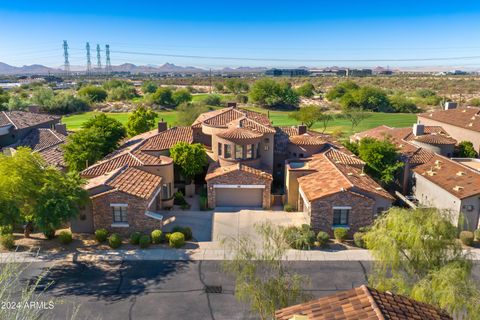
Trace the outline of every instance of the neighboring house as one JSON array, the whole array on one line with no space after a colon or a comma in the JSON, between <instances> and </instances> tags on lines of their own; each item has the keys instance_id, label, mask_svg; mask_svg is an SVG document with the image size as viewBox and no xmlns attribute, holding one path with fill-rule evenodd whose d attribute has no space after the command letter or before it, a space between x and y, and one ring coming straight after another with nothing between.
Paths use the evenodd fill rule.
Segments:
<instances>
[{"instance_id":1,"label":"neighboring house","mask_svg":"<svg viewBox=\"0 0 480 320\"><path fill-rule=\"evenodd\" d=\"M209 208L270 208L272 204L272 185L274 180L290 193L284 198L309 214L314 229L331 231L332 226L341 224L354 230L371 223L377 213L389 207L393 199L388 193L362 172L363 163L342 147L328 140L328 136L306 130L305 126L279 128L273 126L265 114L239 108L233 106L201 114L190 127L178 127L168 128L164 121L159 122L158 129L132 138L126 142L116 151L83 171L80 176L89 180L87 187L91 201L80 218L72 223L72 230L79 232L91 232L99 227L126 232L151 230L157 223L155 216L146 213L171 208L173 204L173 193L186 187L180 175L174 168L169 149L178 142L199 143L206 147L209 163L205 178ZM287 169L288 183L284 185L285 163L289 163L289 169L294 160L311 161L311 169L307 173L316 174L314 179L303 183L305 190L301 191L294 172ZM150 192L139 200L139 196L115 186L116 179L136 179L136 174L143 179L134 181L138 188L148 183ZM328 198L316 195L332 178L332 172L345 177L340 180L343 184L328 191ZM117 203L122 205L125 222L117 223L115 212ZM327 156L325 165L332 170L323 172L319 160ZM300 193L306 194L305 201L297 201ZM337 218L338 206L343 207ZM353 187L352 183L365 185ZM329 207L322 206L328 200ZM348 167L340 168L343 163ZM341 223L334 223L338 218ZM311 184L323 186L318 188Z\"/></svg>"},{"instance_id":2,"label":"neighboring house","mask_svg":"<svg viewBox=\"0 0 480 320\"><path fill-rule=\"evenodd\" d=\"M0 111L0 149L13 144L26 137L32 130L40 128L47 128L54 129L55 124L60 124L60 117L46 114L22 111Z\"/></svg>"},{"instance_id":3,"label":"neighboring house","mask_svg":"<svg viewBox=\"0 0 480 320\"><path fill-rule=\"evenodd\" d=\"M459 141L471 141L476 151L480 153L480 108L476 107L456 108L454 103L453 108L447 107L453 104L447 104L445 110L423 113L418 115L418 122L425 125L434 126L441 126L454 138Z\"/></svg>"},{"instance_id":4,"label":"neighboring house","mask_svg":"<svg viewBox=\"0 0 480 320\"><path fill-rule=\"evenodd\" d=\"M439 155L435 155L427 162L412 169L414 183L413 192L419 203L424 206L447 210L452 216L452 222L461 226L465 229L471 230L475 230L479 227L480 203L480 172L455 161Z\"/></svg>"},{"instance_id":5,"label":"neighboring house","mask_svg":"<svg viewBox=\"0 0 480 320\"><path fill-rule=\"evenodd\" d=\"M306 158L288 160L285 166L286 174L286 189L287 203L301 211L305 212L310 220L310 223L315 231L324 231L332 234L333 230L338 227L349 228L351 235L360 228L371 224L376 216L389 208L395 199L370 177L363 172L364 163L356 157L336 149L328 145L322 151Z\"/></svg>"},{"instance_id":6,"label":"neighboring house","mask_svg":"<svg viewBox=\"0 0 480 320\"><path fill-rule=\"evenodd\" d=\"M423 207L433 207L445 210L451 214L453 223L465 229L474 230L479 227L480 203L480 173L477 159L451 159L451 151L454 146L454 139L445 131L443 127L414 124L413 129L407 128L393 128L382 126L358 133L351 137L351 141L358 141L365 137L381 139L387 138L398 147L401 159L405 164L402 177L402 191L404 195L412 194L417 200L419 205ZM464 138L456 137L460 140ZM420 137L421 143L418 143Z\"/></svg>"},{"instance_id":7,"label":"neighboring house","mask_svg":"<svg viewBox=\"0 0 480 320\"><path fill-rule=\"evenodd\" d=\"M358 320L372 320L376 319L381 320L409 320L413 319L432 320L453 320L453 318L444 311L431 305L414 300L407 297L388 292L382 292L363 285L362 286L330 295L304 303L284 308L276 311L275 315L275 319L280 320Z\"/></svg>"},{"instance_id":8,"label":"neighboring house","mask_svg":"<svg viewBox=\"0 0 480 320\"><path fill-rule=\"evenodd\" d=\"M29 147L34 153L38 153L48 164L55 167L60 170L66 170L66 164L64 160L64 152L62 147L66 142L67 134L66 125L58 123L54 125L54 129L40 128L34 128L25 136L14 144L8 146L3 148L3 152L6 154L11 154L19 147Z\"/></svg>"}]
</instances>

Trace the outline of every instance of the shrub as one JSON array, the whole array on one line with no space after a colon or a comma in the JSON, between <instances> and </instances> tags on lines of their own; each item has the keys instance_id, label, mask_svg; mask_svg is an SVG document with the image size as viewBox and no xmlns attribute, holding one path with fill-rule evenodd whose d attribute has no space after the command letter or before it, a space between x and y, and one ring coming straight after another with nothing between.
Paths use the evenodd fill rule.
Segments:
<instances>
[{"instance_id":1,"label":"shrub","mask_svg":"<svg viewBox=\"0 0 480 320\"><path fill-rule=\"evenodd\" d=\"M320 231L317 235L317 240L320 246L324 246L329 242L330 238L329 234L323 231Z\"/></svg>"},{"instance_id":2,"label":"shrub","mask_svg":"<svg viewBox=\"0 0 480 320\"><path fill-rule=\"evenodd\" d=\"M474 233L470 231L461 231L460 234L460 238L461 242L465 245L470 246L473 244L474 238Z\"/></svg>"},{"instance_id":3,"label":"shrub","mask_svg":"<svg viewBox=\"0 0 480 320\"><path fill-rule=\"evenodd\" d=\"M108 237L109 245L110 247L114 249L118 248L120 247L122 243L122 239L121 239L120 235L113 233L115 234L110 235L109 239Z\"/></svg>"},{"instance_id":4,"label":"shrub","mask_svg":"<svg viewBox=\"0 0 480 320\"><path fill-rule=\"evenodd\" d=\"M205 97L202 101L207 105L214 106L220 106L222 102L222 100L221 96L214 94L209 94L209 95Z\"/></svg>"},{"instance_id":5,"label":"shrub","mask_svg":"<svg viewBox=\"0 0 480 320\"><path fill-rule=\"evenodd\" d=\"M0 235L5 235L12 234L13 232L13 227L11 225L7 225L5 226L1 226L0 229Z\"/></svg>"},{"instance_id":6,"label":"shrub","mask_svg":"<svg viewBox=\"0 0 480 320\"><path fill-rule=\"evenodd\" d=\"M133 232L130 236L130 243L134 245L138 245L141 237L142 235L138 232Z\"/></svg>"},{"instance_id":7,"label":"shrub","mask_svg":"<svg viewBox=\"0 0 480 320\"><path fill-rule=\"evenodd\" d=\"M478 240L480 240L480 228L476 230L475 229L474 236L475 234L475 239Z\"/></svg>"},{"instance_id":8,"label":"shrub","mask_svg":"<svg viewBox=\"0 0 480 320\"><path fill-rule=\"evenodd\" d=\"M171 235L171 233L166 233L165 235L165 239L168 243Z\"/></svg>"},{"instance_id":9,"label":"shrub","mask_svg":"<svg viewBox=\"0 0 480 320\"><path fill-rule=\"evenodd\" d=\"M180 207L182 210L186 210L190 209L191 206L187 203L183 203L185 204L181 204Z\"/></svg>"},{"instance_id":10,"label":"shrub","mask_svg":"<svg viewBox=\"0 0 480 320\"><path fill-rule=\"evenodd\" d=\"M206 196L201 195L199 199L199 204L201 212L202 211L208 210L208 201Z\"/></svg>"},{"instance_id":11,"label":"shrub","mask_svg":"<svg viewBox=\"0 0 480 320\"><path fill-rule=\"evenodd\" d=\"M158 244L162 242L163 235L162 231L157 229L158 230L153 230L151 233L151 239L153 244Z\"/></svg>"},{"instance_id":12,"label":"shrub","mask_svg":"<svg viewBox=\"0 0 480 320\"><path fill-rule=\"evenodd\" d=\"M55 230L53 229L47 229L43 231L43 233L48 240L49 238L49 240L54 238L55 236Z\"/></svg>"},{"instance_id":13,"label":"shrub","mask_svg":"<svg viewBox=\"0 0 480 320\"><path fill-rule=\"evenodd\" d=\"M185 242L185 238L182 232L173 232L169 237L169 243L170 247L177 248L184 246Z\"/></svg>"},{"instance_id":14,"label":"shrub","mask_svg":"<svg viewBox=\"0 0 480 320\"><path fill-rule=\"evenodd\" d=\"M285 204L284 207L284 211L289 212L294 212L295 210L294 206L293 206L290 204Z\"/></svg>"},{"instance_id":15,"label":"shrub","mask_svg":"<svg viewBox=\"0 0 480 320\"><path fill-rule=\"evenodd\" d=\"M366 248L365 240L364 239L365 233L361 232L356 232L353 237L355 245L358 247L362 248Z\"/></svg>"},{"instance_id":16,"label":"shrub","mask_svg":"<svg viewBox=\"0 0 480 320\"><path fill-rule=\"evenodd\" d=\"M287 227L284 231L284 236L285 240L290 247L294 249L303 250L309 250L314 243L315 239L315 234L311 229L309 225L304 224L300 227L293 226Z\"/></svg>"},{"instance_id":17,"label":"shrub","mask_svg":"<svg viewBox=\"0 0 480 320\"><path fill-rule=\"evenodd\" d=\"M64 244L68 244L72 242L73 240L72 233L69 231L61 231L59 235L59 239L60 243Z\"/></svg>"},{"instance_id":18,"label":"shrub","mask_svg":"<svg viewBox=\"0 0 480 320\"><path fill-rule=\"evenodd\" d=\"M9 250L13 249L14 245L15 247L15 242L14 238L12 234L5 234L0 236L0 243L3 248Z\"/></svg>"},{"instance_id":19,"label":"shrub","mask_svg":"<svg viewBox=\"0 0 480 320\"><path fill-rule=\"evenodd\" d=\"M344 228L338 228L334 229L334 235L335 239L339 242L343 242L347 237L348 231L348 229Z\"/></svg>"},{"instance_id":20,"label":"shrub","mask_svg":"<svg viewBox=\"0 0 480 320\"><path fill-rule=\"evenodd\" d=\"M139 240L139 241L140 248L145 248L149 247L151 241L150 236L146 235L142 235Z\"/></svg>"},{"instance_id":21,"label":"shrub","mask_svg":"<svg viewBox=\"0 0 480 320\"><path fill-rule=\"evenodd\" d=\"M246 104L248 101L248 96L246 95L241 94L237 94L235 97L236 102Z\"/></svg>"},{"instance_id":22,"label":"shrub","mask_svg":"<svg viewBox=\"0 0 480 320\"><path fill-rule=\"evenodd\" d=\"M98 243L102 243L106 241L108 237L108 231L106 229L102 228L101 229L97 229L95 232L95 239L96 239Z\"/></svg>"},{"instance_id":23,"label":"shrub","mask_svg":"<svg viewBox=\"0 0 480 320\"><path fill-rule=\"evenodd\" d=\"M179 191L174 194L174 204L177 205L182 205L187 204L187 203L182 192L180 191Z\"/></svg>"},{"instance_id":24,"label":"shrub","mask_svg":"<svg viewBox=\"0 0 480 320\"><path fill-rule=\"evenodd\" d=\"M192 231L190 227L187 227L175 226L172 231L173 233L178 232L182 233L183 234L186 241L191 240L193 236L193 235Z\"/></svg>"}]
</instances>

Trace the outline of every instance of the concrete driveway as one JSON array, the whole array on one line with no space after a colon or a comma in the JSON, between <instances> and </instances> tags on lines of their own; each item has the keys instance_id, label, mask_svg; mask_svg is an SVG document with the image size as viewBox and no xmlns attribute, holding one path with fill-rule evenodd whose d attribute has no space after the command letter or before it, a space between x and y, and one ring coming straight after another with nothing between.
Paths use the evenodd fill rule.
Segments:
<instances>
[{"instance_id":1,"label":"concrete driveway","mask_svg":"<svg viewBox=\"0 0 480 320\"><path fill-rule=\"evenodd\" d=\"M241 210L233 212L205 211L183 211L163 213L165 226L163 230L170 231L176 226L189 226L192 230L194 238L199 242L217 242L228 237L237 237L244 234L253 240L259 239L255 230L255 225L263 223L268 221L277 226L300 225L308 222L304 214L300 212L270 211L266 210Z\"/></svg>"},{"instance_id":2,"label":"concrete driveway","mask_svg":"<svg viewBox=\"0 0 480 320\"><path fill-rule=\"evenodd\" d=\"M274 225L279 226L300 225L306 223L308 223L304 213L298 212L272 211L260 210L243 210L235 212L215 212L213 219L212 241L220 241L225 238L232 237L237 237L244 234L253 240L259 240L255 227L256 224L260 224L268 221Z\"/></svg>"}]
</instances>

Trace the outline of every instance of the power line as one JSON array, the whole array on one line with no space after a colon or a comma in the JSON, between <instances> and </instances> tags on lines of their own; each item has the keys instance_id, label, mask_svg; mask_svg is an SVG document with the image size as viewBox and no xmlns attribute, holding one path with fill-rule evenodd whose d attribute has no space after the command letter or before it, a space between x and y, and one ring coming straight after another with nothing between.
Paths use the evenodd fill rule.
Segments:
<instances>
[{"instance_id":1,"label":"power line","mask_svg":"<svg viewBox=\"0 0 480 320\"><path fill-rule=\"evenodd\" d=\"M206 56L194 55L174 54L128 51L113 51L113 52L122 54L151 56L172 57L182 58L199 59L233 60L252 61L261 61L284 62L409 62L432 61L466 60L480 59L480 56L470 56L448 57L411 58L386 58L364 59L300 59L278 58L261 58L225 56Z\"/></svg>"}]
</instances>

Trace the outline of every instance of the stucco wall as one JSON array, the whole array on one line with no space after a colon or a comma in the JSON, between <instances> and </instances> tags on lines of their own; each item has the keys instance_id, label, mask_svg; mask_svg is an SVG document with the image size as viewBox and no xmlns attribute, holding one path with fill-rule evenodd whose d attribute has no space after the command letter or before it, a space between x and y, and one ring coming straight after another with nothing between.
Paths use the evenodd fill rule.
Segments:
<instances>
[{"instance_id":1,"label":"stucco wall","mask_svg":"<svg viewBox=\"0 0 480 320\"><path fill-rule=\"evenodd\" d=\"M418 121L423 124L431 126L441 126L455 139L459 142L464 141L470 141L473 143L475 150L480 151L480 132L478 132L455 126L423 117L418 116Z\"/></svg>"},{"instance_id":2,"label":"stucco wall","mask_svg":"<svg viewBox=\"0 0 480 320\"><path fill-rule=\"evenodd\" d=\"M161 180L162 188L165 183L168 187L169 182L171 185L171 192L170 197L164 199L162 198L160 203L162 208L171 207L173 206L174 182L174 167L173 162L165 165L157 166L141 166L140 168L145 171L162 177L162 182ZM159 197L163 197L163 191L159 192Z\"/></svg>"},{"instance_id":3,"label":"stucco wall","mask_svg":"<svg viewBox=\"0 0 480 320\"><path fill-rule=\"evenodd\" d=\"M270 168L273 168L274 154L274 133L268 133L263 135L263 137L260 143L260 155L262 164ZM266 149L266 146L268 150L264 150Z\"/></svg>"},{"instance_id":4,"label":"stucco wall","mask_svg":"<svg viewBox=\"0 0 480 320\"><path fill-rule=\"evenodd\" d=\"M419 147L429 150L432 152L440 154L447 157L452 157L455 149L455 145L454 144L448 145L449 144L436 145L425 143L418 141L412 140L411 142Z\"/></svg>"}]
</instances>

